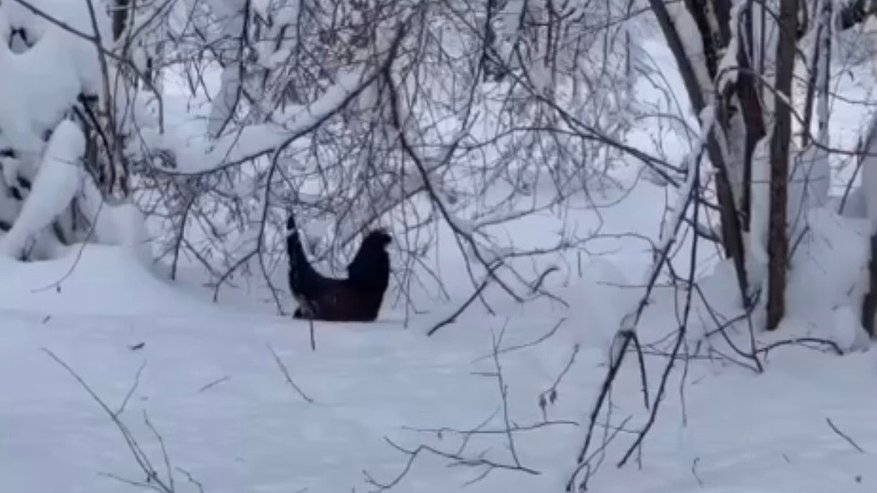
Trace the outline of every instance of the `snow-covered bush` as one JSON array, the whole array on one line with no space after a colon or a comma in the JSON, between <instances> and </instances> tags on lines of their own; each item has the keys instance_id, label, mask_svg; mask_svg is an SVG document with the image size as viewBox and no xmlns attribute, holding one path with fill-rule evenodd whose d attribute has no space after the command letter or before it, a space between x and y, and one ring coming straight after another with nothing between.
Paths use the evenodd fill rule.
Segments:
<instances>
[{"instance_id":1,"label":"snow-covered bush","mask_svg":"<svg viewBox=\"0 0 877 493\"><path fill-rule=\"evenodd\" d=\"M163 97L178 100L211 100L207 107L187 109L203 116L201 123L168 129L161 120L169 105L142 97L134 110L137 128L125 149L136 165L135 195L154 221L159 255L176 269L181 261L204 268L217 290L233 278L249 272L270 280L279 252L276 232L291 208L302 225L321 224L320 243L311 246L318 258L343 259L359 232L376 224L393 225L406 252L399 282L407 284L435 239L438 226L455 231L458 249L470 263L469 276L474 287L489 271L515 298L525 297L539 273L525 275L512 269L513 259L570 247L582 239L566 231L531 247L501 239L506 224L539 212L555 211L571 197L580 195L618 164L634 103L630 91L635 77L625 31L626 3L570 2L561 13L520 2L491 3L486 12L463 2L334 1L328 2L213 0L202 2L178 2L150 20L143 30L163 30L173 42L151 51L163 68ZM589 24L598 19L611 27L595 29Z\"/></svg>"},{"instance_id":2,"label":"snow-covered bush","mask_svg":"<svg viewBox=\"0 0 877 493\"><path fill-rule=\"evenodd\" d=\"M131 208L123 203L103 204L106 196L104 161L95 150L98 133L104 140L104 150L111 147L105 140L115 134L113 124L107 125L104 116L94 110L113 104L106 89L113 70L107 63L106 53L114 47L109 14L102 4L85 0L41 0L28 2L5 1L0 6L0 149L0 252L18 258L39 259L53 256L58 246L84 241L125 242L119 237L116 208ZM139 221L129 215L126 220ZM105 218L98 217L106 210Z\"/></svg>"}]
</instances>

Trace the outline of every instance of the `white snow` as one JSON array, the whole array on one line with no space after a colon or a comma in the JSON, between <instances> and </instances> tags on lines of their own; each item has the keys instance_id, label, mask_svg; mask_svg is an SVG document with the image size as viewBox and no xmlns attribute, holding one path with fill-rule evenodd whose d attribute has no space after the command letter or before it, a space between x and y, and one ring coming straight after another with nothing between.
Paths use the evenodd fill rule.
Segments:
<instances>
[{"instance_id":1,"label":"white snow","mask_svg":"<svg viewBox=\"0 0 877 493\"><path fill-rule=\"evenodd\" d=\"M98 94L101 73L96 49L91 42L56 26L34 14L19 2L11 1L0 5L0 24L15 27L27 27L29 36L33 37L35 44L22 54L13 53L5 43L0 43L0 66L4 69L0 80L0 125L5 139L22 152L38 153L43 144L41 135L56 125L80 93ZM65 0L37 0L28 3L82 34L89 36L95 35L91 18L84 2ZM108 19L98 7L96 11L98 25L104 40L108 39L107 32Z\"/></svg>"},{"instance_id":2,"label":"white snow","mask_svg":"<svg viewBox=\"0 0 877 493\"><path fill-rule=\"evenodd\" d=\"M503 332L503 347L521 346L559 328L541 344L501 354L500 361L508 388L511 418L522 427L542 420L537 397L552 385L578 344L575 364L557 387L558 399L546 408L550 420L576 422L514 433L520 461L540 475L495 470L475 486L478 492L561 491L582 438L581 426L602 378L608 346L622 318L642 291L623 287L651 261L648 253L624 241L607 239L623 249L587 263L581 277L545 282L575 304L569 311L539 301L522 308L488 289L497 316L489 317L479 306L429 339L423 332L449 308L438 304L402 329L402 308L387 306L376 324L315 325L317 351L311 351L307 324L268 314L263 306L208 303L206 293L191 284L170 285L126 247L87 245L53 261L28 264L0 261L0 278L17 280L0 284L0 430L0 475L13 491L59 491L118 492L138 490L105 475L138 481L144 479L114 424L71 376L42 349L48 349L72 367L114 411L125 402L140 367L145 366L120 416L163 475L160 445L144 421L144 413L163 439L179 491L195 491L177 467L189 472L209 492L272 491L372 491L362 471L379 481L390 481L405 469L408 457L389 445L384 437L411 449L422 443L453 453L463 438L449 429L439 435L413 429L442 428L473 429L501 408L491 355L491 336ZM869 482L873 458L857 452L828 426L826 417L868 451L877 449L877 430L869 416L877 401L872 390L877 366L873 352L838 357L798 348L773 349L765 375L707 360L690 362L685 393L686 426L681 423L683 406L678 396L669 395L645 450L643 470L605 465L590 487L600 492L816 492ZM484 470L447 466L448 460L422 455L396 490L425 493L455 491ZM640 197L606 211L612 224L654 235L658 216L639 213L661 193L646 182L638 186ZM643 341L658 340L674 327L673 293L658 289L640 327ZM619 413L645 417L639 400L638 373L631 367L624 371L613 399ZM464 453L506 463L511 460L503 433L473 436ZM719 274L704 286L722 316L732 316L736 300L730 278ZM309 404L285 380L270 351L275 351L300 389L315 402ZM464 298L466 281L451 277L450 284ZM828 284L820 295L838 296L838 286ZM711 325L707 323L690 338L695 343ZM608 449L612 455L630 441L623 439ZM497 429L503 421L495 416L484 429ZM832 217L811 221L828 229ZM851 319L849 310L834 315L840 321ZM809 334L790 327L784 336ZM649 358L650 368L663 364L662 358ZM829 336L830 327L808 329ZM460 271L459 264L446 264L448 272ZM708 319L701 305L697 319Z\"/></svg>"},{"instance_id":3,"label":"white snow","mask_svg":"<svg viewBox=\"0 0 877 493\"><path fill-rule=\"evenodd\" d=\"M80 184L84 138L77 125L62 119L48 143L31 192L11 232L0 239L0 248L14 257L31 235L38 234L76 195L101 244L73 244L50 260L25 263L0 255L0 478L5 492L126 493L143 489L124 481L146 480L114 422L47 350L69 365L126 425L163 480L172 473L177 493L200 491L189 475L208 493L275 492L337 493L380 490L368 481L391 482L404 473L393 491L431 493L563 492L583 440L589 412L603 380L612 340L643 292L642 273L653 264L651 244L679 246L673 266L681 276L688 270L690 238L675 239L671 229L682 220L685 191L695 185L693 172L681 190L664 190L630 173L617 177L631 192L611 189L599 198L601 210L588 209L578 196L562 219L547 211L497 228L496 237L509 236L519 249L541 244L559 225L604 234L560 258L537 258L530 267L537 272L556 260L562 272L546 276L543 287L567 300L569 307L543 298L519 305L494 285L483 292L495 315L478 303L429 339L424 332L454 311L472 292L460 252L432 251L452 299L439 301L416 292L419 311L410 315L392 287L378 321L372 324L314 324L316 350L312 350L309 324L276 315L242 285L214 303L189 266L182 269L177 284L167 280L166 265L153 265L145 255L148 236L141 213L132 204L104 204L92 183ZM605 461L588 486L599 493L807 493L873 491L877 360L857 321L870 223L822 208L807 211L809 232L792 261L788 293L788 315L778 332L753 337L760 348L785 339L820 337L851 353L839 356L806 348L803 343L779 346L761 354L766 372L757 375L736 357L730 343L746 348L750 341L745 321L727 327L727 340L713 333L715 326L739 315L740 297L730 262L718 262L707 248L700 249L698 286L711 305L696 298L685 342L697 357L677 364L653 429L643 447L642 465L614 466L650 413L643 409L639 369L629 360L621 370L612 397L613 425L631 419L605 451ZM350 73L309 108L294 107L267 123L247 127L243 134L192 143L181 129L193 122L171 121L165 134L146 128L146 144L175 152L181 173L199 173L247 156L266 153L324 115L331 113L360 83L363 75ZM660 286L653 291L636 333L645 348L651 393L665 364L665 341L676 333L685 293ZM751 255L765 262L766 194L754 186ZM465 465L424 451L412 462L385 439L412 450L422 444L471 461ZM539 474L477 466L480 459L513 465L516 459ZM505 11L505 35L514 36L513 15L523 4L513 0ZM314 222L300 225L309 237L327 234L332 225ZM505 413L515 426L513 452L503 427ZM451 245L453 232L444 223L437 242ZM557 399L540 408L540 398L554 385ZM214 0L212 6L234 10L244 2ZM632 144L644 147L647 128L638 128ZM505 407L497 377L497 363L508 392ZM450 217L459 228L474 230L474 221ZM756 180L767 173L767 162L759 157ZM239 236L240 245L253 242L255 229ZM18 129L23 137L35 131L31 122ZM673 140L673 154L683 158L684 149ZM502 352L494 358L490 351L497 339ZM618 431L598 425L598 435ZM701 115L705 126L711 122L711 111ZM287 383L284 368L299 390ZM39 102L54 111L54 101Z\"/></svg>"},{"instance_id":4,"label":"white snow","mask_svg":"<svg viewBox=\"0 0 877 493\"><path fill-rule=\"evenodd\" d=\"M766 282L769 259L768 250L769 217L770 205L770 173L769 150L771 136L769 132L758 142L753 153L752 162L751 192L750 231L747 241L747 272L752 284L753 288L760 286L762 282Z\"/></svg>"},{"instance_id":5,"label":"white snow","mask_svg":"<svg viewBox=\"0 0 877 493\"><path fill-rule=\"evenodd\" d=\"M51 223L69 204L79 190L83 172L80 159L85 151L85 137L77 125L69 120L63 120L54 130L48 143L38 172L30 193L13 225L12 229L0 240L0 253L14 257L20 255L28 239Z\"/></svg>"},{"instance_id":6,"label":"white snow","mask_svg":"<svg viewBox=\"0 0 877 493\"><path fill-rule=\"evenodd\" d=\"M151 254L149 234L146 227L144 214L137 206L129 201L117 203L107 203L102 197L98 189L91 180L83 180L78 204L83 215L87 218L90 225L92 239L99 244L106 245L124 246L129 248L144 260L150 258Z\"/></svg>"},{"instance_id":7,"label":"white snow","mask_svg":"<svg viewBox=\"0 0 877 493\"><path fill-rule=\"evenodd\" d=\"M648 259L630 263L617 256L595 261L562 294L584 302L563 313L537 304L520 313L512 304L501 304L496 318L475 310L429 339L422 334L430 317L422 316L406 330L400 326L401 313L388 307L376 324L316 325L317 351L310 351L307 324L239 307L210 305L195 288L175 287L160 279L124 248L91 245L57 260L32 264L0 262L0 276L17 282L0 284L0 309L4 320L0 342L0 475L13 491L61 491L118 492L138 490L102 474L142 480L122 437L100 408L65 370L41 350L46 348L73 367L114 410L125 401L141 365L145 365L121 417L163 474L160 445L144 423L144 412L163 439L172 467L187 470L210 492L269 491L371 491L361 471L388 482L405 469L407 457L384 442L385 436L408 448L424 442L445 451L457 451L462 438L449 430L440 436L410 428L475 428L501 406L495 379L480 373L493 371L491 335L504 329L504 348L538 339L560 322L557 332L541 344L501 355L513 421L523 426L541 421L537 396L550 387L578 343L577 361L558 387L558 400L547 408L549 419L582 422L603 374L607 343L636 291L621 287ZM768 373L759 377L740 368L692 361L685 393L686 426L678 396L668 396L655 431L647 442L643 471L632 467L617 471L608 463L591 485L593 491L624 492L824 491L829 486L855 491L858 475L868 485L874 459L855 450L827 426L826 417L868 451L877 449L877 429L869 418L877 401L872 391L877 362L871 352L841 358L795 348L777 348L771 355ZM561 424L515 434L521 462L542 474L495 471L476 486L478 492L560 491L583 435L579 425ZM445 468L447 461L423 455L397 489L422 493L454 491L483 471L464 467ZM642 337L657 339L674 320L671 292L657 293ZM638 374L631 368L624 371L614 401L619 413L642 413L638 398ZM510 460L503 435L475 436L465 452L503 462ZM276 352L298 386L315 402L307 403L285 380L270 351ZM181 472L174 469L178 491L192 491ZM616 214L630 218L638 203L626 206ZM485 429L497 429L502 420L493 418Z\"/></svg>"},{"instance_id":8,"label":"white snow","mask_svg":"<svg viewBox=\"0 0 877 493\"><path fill-rule=\"evenodd\" d=\"M170 151L176 159L177 172L187 174L195 174L207 172L229 165L275 152L280 145L289 142L296 136L338 110L360 87L369 82L362 70L351 70L343 73L334 85L327 89L323 95L306 106L289 106L277 111L273 118L273 122L249 125L238 131L230 132L215 139L193 139L184 133L169 131L162 133L157 129L153 128L144 129L140 136L142 140L142 145L149 149Z\"/></svg>"},{"instance_id":9,"label":"white snow","mask_svg":"<svg viewBox=\"0 0 877 493\"><path fill-rule=\"evenodd\" d=\"M681 4L671 2L665 6L688 59L693 61L692 68L700 91L706 105L713 104L712 97L714 93L712 89L712 82L703 57L704 50L702 41L699 36L699 31L689 11Z\"/></svg>"}]
</instances>

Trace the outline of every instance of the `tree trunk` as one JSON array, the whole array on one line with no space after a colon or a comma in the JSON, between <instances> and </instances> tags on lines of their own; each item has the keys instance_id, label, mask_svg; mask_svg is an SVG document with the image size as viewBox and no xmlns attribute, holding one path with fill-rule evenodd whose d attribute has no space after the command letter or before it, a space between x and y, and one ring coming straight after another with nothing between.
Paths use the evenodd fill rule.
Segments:
<instances>
[{"instance_id":1,"label":"tree trunk","mask_svg":"<svg viewBox=\"0 0 877 493\"><path fill-rule=\"evenodd\" d=\"M863 300L861 316L861 322L863 327L872 338L875 334L875 313L877 313L877 292L874 291L877 286L877 257L874 256L877 254L877 234L872 234L870 241L870 249L871 255L868 267L869 290L865 295ZM867 193L874 193L872 190Z\"/></svg>"},{"instance_id":2,"label":"tree trunk","mask_svg":"<svg viewBox=\"0 0 877 493\"><path fill-rule=\"evenodd\" d=\"M798 0L782 0L780 4L779 23L779 41L777 47L776 73L774 105L775 120L770 149L771 168L770 175L770 206L768 248L769 261L767 315L767 330L776 329L785 314L785 293L787 274L789 245L787 223L789 160L789 149L791 138L791 92L796 46L796 36L798 20Z\"/></svg>"},{"instance_id":3,"label":"tree trunk","mask_svg":"<svg viewBox=\"0 0 877 493\"><path fill-rule=\"evenodd\" d=\"M752 51L755 47L753 32L753 16L754 0L748 0L746 8L741 12L742 34L745 38L745 45L737 47L737 61L740 67L736 88L746 129L746 135L744 155L742 194L740 207L742 218L742 226L744 231L750 231L752 173L753 155L759 141L766 135L762 104L759 98L757 78L754 74Z\"/></svg>"},{"instance_id":4,"label":"tree trunk","mask_svg":"<svg viewBox=\"0 0 877 493\"><path fill-rule=\"evenodd\" d=\"M113 22L113 36L114 40L118 40L125 30L127 24L130 2L130 0L114 0L113 9L113 14L112 18Z\"/></svg>"},{"instance_id":5,"label":"tree trunk","mask_svg":"<svg viewBox=\"0 0 877 493\"><path fill-rule=\"evenodd\" d=\"M865 200L865 214L868 220L870 243L870 257L868 265L868 289L864 296L861 310L861 322L864 329L873 337L875 333L875 315L877 315L877 170L877 133L877 119L872 117L867 132L863 135L859 148L861 152L861 187Z\"/></svg>"},{"instance_id":6,"label":"tree trunk","mask_svg":"<svg viewBox=\"0 0 877 493\"><path fill-rule=\"evenodd\" d=\"M698 114L705 108L707 101L704 91L712 88L702 88L697 78L694 63L703 63L711 78L716 76L719 51L726 45L717 46L713 39L725 44L730 36L727 24L729 17L729 4L723 1L709 2L702 0L686 0L686 7L699 31L705 53L702 60L694 60L690 59L673 19L668 10L664 0L650 0L650 5L659 23L660 27L677 63L693 110ZM740 291L745 304L748 297L748 285L745 264L745 253L741 221L731 182L731 178L725 158L715 132L711 132L708 138L707 151L710 161L716 170L716 190L719 208L721 239L725 256L733 261ZM715 23L718 27L718 32L712 33L712 23L705 15L708 10L716 13ZM723 108L717 108L721 113Z\"/></svg>"},{"instance_id":7,"label":"tree trunk","mask_svg":"<svg viewBox=\"0 0 877 493\"><path fill-rule=\"evenodd\" d=\"M838 24L841 30L845 30L851 28L864 21L868 17L877 14L877 2L870 0L855 0L840 7Z\"/></svg>"},{"instance_id":8,"label":"tree trunk","mask_svg":"<svg viewBox=\"0 0 877 493\"><path fill-rule=\"evenodd\" d=\"M109 169L109 179L102 191L108 197L116 194L125 199L130 193L128 186L128 167L121 149L124 147L124 136L116 119L111 112L115 102L107 100L104 108L110 141L106 150L106 160L105 167ZM134 0L113 0L112 25L114 41L118 42L127 31ZM130 47L126 46L123 50L123 56L128 56ZM132 87L136 85L137 78L133 78ZM113 93L107 92L108 96Z\"/></svg>"}]
</instances>

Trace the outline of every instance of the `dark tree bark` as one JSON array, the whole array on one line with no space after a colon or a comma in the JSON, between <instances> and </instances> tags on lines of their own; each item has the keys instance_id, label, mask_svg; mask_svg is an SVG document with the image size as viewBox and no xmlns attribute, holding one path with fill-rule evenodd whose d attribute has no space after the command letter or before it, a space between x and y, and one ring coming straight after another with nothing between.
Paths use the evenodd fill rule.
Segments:
<instances>
[{"instance_id":1,"label":"dark tree bark","mask_svg":"<svg viewBox=\"0 0 877 493\"><path fill-rule=\"evenodd\" d=\"M125 30L127 23L129 8L131 0L114 0L113 7L113 34L114 40L118 40Z\"/></svg>"},{"instance_id":2,"label":"dark tree bark","mask_svg":"<svg viewBox=\"0 0 877 493\"><path fill-rule=\"evenodd\" d=\"M789 149L791 137L791 108L787 102L791 100L791 90L794 66L798 20L798 0L784 0L780 2L779 23L779 41L777 45L775 91L774 104L775 120L770 148L770 203L768 249L769 259L767 314L767 330L773 330L778 326L785 313L785 295L789 250L787 224L788 187L789 167Z\"/></svg>"},{"instance_id":3,"label":"dark tree bark","mask_svg":"<svg viewBox=\"0 0 877 493\"><path fill-rule=\"evenodd\" d=\"M870 240L870 257L868 268L869 289L864 297L861 309L861 324L870 336L875 337L875 315L877 315L877 234L872 233ZM865 21L868 17L877 15L877 0L854 0L839 8L838 17L838 27L842 30L849 29ZM873 121L865 138L867 143L861 148L866 151L873 152L873 140L875 136L875 123ZM863 166L873 166L877 163L871 162L873 158L869 156L864 156ZM877 190L870 190L866 189L864 193L869 194L877 193Z\"/></svg>"},{"instance_id":4,"label":"dark tree bark","mask_svg":"<svg viewBox=\"0 0 877 493\"><path fill-rule=\"evenodd\" d=\"M742 34L745 38L745 45L737 47L737 59L740 69L736 89L746 129L746 135L743 174L742 194L740 207L743 229L749 232L751 213L751 188L752 162L754 151L758 143L766 134L762 107L757 86L758 82L753 72L752 55L755 46L753 32L753 12L754 0L748 0L746 8L741 12Z\"/></svg>"},{"instance_id":5,"label":"dark tree bark","mask_svg":"<svg viewBox=\"0 0 877 493\"><path fill-rule=\"evenodd\" d=\"M839 27L843 30L848 29L862 22L869 16L877 15L877 0L853 0L840 8L838 17Z\"/></svg>"},{"instance_id":6,"label":"dark tree bark","mask_svg":"<svg viewBox=\"0 0 877 493\"><path fill-rule=\"evenodd\" d=\"M861 171L863 192L866 196L866 214L870 227L870 257L868 265L868 290L864 295L861 310L861 322L864 329L873 337L875 336L875 315L877 315L877 227L875 227L875 212L873 202L869 194L877 193L872 187L875 181L874 176L874 171L877 164L877 146L874 141L877 137L877 119L872 118L866 134L862 138L858 148L861 153Z\"/></svg>"},{"instance_id":7,"label":"dark tree bark","mask_svg":"<svg viewBox=\"0 0 877 493\"><path fill-rule=\"evenodd\" d=\"M875 254L877 254L877 234L871 236L870 241L870 245L871 257L868 266L869 291L865 294L862 306L861 321L863 327L872 338L875 334L875 313L877 313L877 294L874 289L877 288L877 262L875 262Z\"/></svg>"}]
</instances>

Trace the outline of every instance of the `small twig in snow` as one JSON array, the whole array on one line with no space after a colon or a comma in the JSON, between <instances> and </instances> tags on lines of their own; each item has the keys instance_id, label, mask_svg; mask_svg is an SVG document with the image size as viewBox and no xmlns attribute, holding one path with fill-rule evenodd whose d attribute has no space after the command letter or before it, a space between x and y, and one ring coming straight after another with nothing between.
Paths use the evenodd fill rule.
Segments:
<instances>
[{"instance_id":1,"label":"small twig in snow","mask_svg":"<svg viewBox=\"0 0 877 493\"><path fill-rule=\"evenodd\" d=\"M649 403L650 399L648 385L646 365L645 364L644 354L638 337L634 331L632 334L632 341L637 354L637 359L640 371L640 378L642 386L642 391L644 402L644 406L647 411L650 407Z\"/></svg>"},{"instance_id":2,"label":"small twig in snow","mask_svg":"<svg viewBox=\"0 0 877 493\"><path fill-rule=\"evenodd\" d=\"M434 326L427 332L427 336L431 336L441 328L452 323L478 298L494 277L493 276L494 272L502 265L497 263L490 267L482 282L466 302L463 303L455 312L445 319Z\"/></svg>"},{"instance_id":3,"label":"small twig in snow","mask_svg":"<svg viewBox=\"0 0 877 493\"><path fill-rule=\"evenodd\" d=\"M497 383L502 403L502 407L504 424L507 434L508 448L516 466L522 467L518 455L513 435L511 431L512 425L509 413L508 394L508 386L505 382L503 375L498 351L505 333L506 326L504 325L498 336L491 330L493 353L493 359L496 372Z\"/></svg>"},{"instance_id":4,"label":"small twig in snow","mask_svg":"<svg viewBox=\"0 0 877 493\"><path fill-rule=\"evenodd\" d=\"M127 404L139 385L140 377L142 372L146 365L145 360L138 369L135 376L135 380L119 407L115 413L116 417L122 414Z\"/></svg>"},{"instance_id":5,"label":"small twig in snow","mask_svg":"<svg viewBox=\"0 0 877 493\"><path fill-rule=\"evenodd\" d=\"M539 394L539 406L543 416L543 420L547 422L547 406L550 404L554 404L557 398L557 388L574 363L580 348L579 344L575 344L566 365L549 388Z\"/></svg>"},{"instance_id":6,"label":"small twig in snow","mask_svg":"<svg viewBox=\"0 0 877 493\"><path fill-rule=\"evenodd\" d=\"M584 459L582 468L585 470L585 476L580 483L581 490L587 490L587 485L590 478L597 468L592 466L592 462L598 455L602 456L608 446L615 438L619 434L623 432L628 433L635 433L625 429L626 425L633 417L628 415L617 427L607 427L606 429L609 433L605 436L600 445L589 456Z\"/></svg>"},{"instance_id":7,"label":"small twig in snow","mask_svg":"<svg viewBox=\"0 0 877 493\"><path fill-rule=\"evenodd\" d=\"M505 470L518 471L533 475L539 475L540 472L520 465L500 463L483 458L466 458L436 449L427 445L419 445L415 450L409 450L404 448L385 437L384 440L393 447L409 456L402 471L389 482L379 482L365 471L363 471L367 483L378 488L373 492L380 492L388 490L399 484L409 472L416 459L421 453L425 452L454 461L451 465L473 467L482 467L486 470L474 480L482 479L493 470Z\"/></svg>"},{"instance_id":8,"label":"small twig in snow","mask_svg":"<svg viewBox=\"0 0 877 493\"><path fill-rule=\"evenodd\" d=\"M514 425L509 429L502 429L498 428L466 430L448 427L432 428L416 428L404 426L402 429L424 433L436 434L440 439L445 433L468 436L475 435L486 435L507 434L509 431L515 433L539 430L543 428L554 426L580 426L579 422L568 420L548 420L526 425Z\"/></svg>"},{"instance_id":9,"label":"small twig in snow","mask_svg":"<svg viewBox=\"0 0 877 493\"><path fill-rule=\"evenodd\" d=\"M559 270L557 266L552 265L541 274L537 279L531 286L531 294L534 294L540 291L542 285L544 281L548 275Z\"/></svg>"},{"instance_id":10,"label":"small twig in snow","mask_svg":"<svg viewBox=\"0 0 877 493\"><path fill-rule=\"evenodd\" d=\"M230 379L230 377L229 376L225 376L218 379L208 383L201 387L197 392L200 393L205 391L221 383Z\"/></svg>"},{"instance_id":11,"label":"small twig in snow","mask_svg":"<svg viewBox=\"0 0 877 493\"><path fill-rule=\"evenodd\" d=\"M98 220L106 200L101 200L94 218L93 223L90 227L88 232L83 240L81 245L77 250L74 260L66 272L58 279L42 287L31 289L31 293L40 293L54 288L56 292L60 292L62 284L72 275L82 258L85 249L90 243L95 231Z\"/></svg>"},{"instance_id":12,"label":"small twig in snow","mask_svg":"<svg viewBox=\"0 0 877 493\"><path fill-rule=\"evenodd\" d=\"M830 418L825 418L828 425L834 432L845 440L860 453L866 453L864 449L860 446L850 437L844 433L832 422Z\"/></svg>"},{"instance_id":13,"label":"small twig in snow","mask_svg":"<svg viewBox=\"0 0 877 493\"><path fill-rule=\"evenodd\" d=\"M101 475L112 478L125 483L155 490L164 493L175 493L171 482L170 484L161 478L148 457L123 421L109 407L84 380L79 374L50 350L46 348L41 349L45 353L61 366L74 378L109 417L121 433L127 445L139 467L147 477L146 482L133 481L111 474L106 473ZM166 465L169 462L165 454Z\"/></svg>"},{"instance_id":14,"label":"small twig in snow","mask_svg":"<svg viewBox=\"0 0 877 493\"><path fill-rule=\"evenodd\" d=\"M191 473L185 469L180 467L176 467L177 471L183 474L186 478L188 482L195 486L199 493L204 493L205 491L202 483L193 477Z\"/></svg>"},{"instance_id":15,"label":"small twig in snow","mask_svg":"<svg viewBox=\"0 0 877 493\"><path fill-rule=\"evenodd\" d=\"M565 317L558 320L558 321L547 333L532 341L527 343L524 343L503 348L498 351L498 354L504 354L523 349L537 345L551 337L556 333L559 328L566 320ZM476 363L486 359L492 358L494 354L486 354L488 355L481 356L472 361L472 363Z\"/></svg>"},{"instance_id":16,"label":"small twig in snow","mask_svg":"<svg viewBox=\"0 0 877 493\"><path fill-rule=\"evenodd\" d=\"M814 343L829 347L837 355L841 356L845 353L836 342L829 340L820 338L808 337L801 337L792 339L780 340L758 349L756 353L764 353L765 357L769 351L780 346L791 345L800 345L803 347L814 349L807 345L807 343Z\"/></svg>"},{"instance_id":17,"label":"small twig in snow","mask_svg":"<svg viewBox=\"0 0 877 493\"><path fill-rule=\"evenodd\" d=\"M288 384L305 400L309 403L314 403L313 399L304 393L301 389L293 380L290 375L287 367L283 363L277 354L269 344L268 347L272 354L277 364L284 376Z\"/></svg>"},{"instance_id":18,"label":"small twig in snow","mask_svg":"<svg viewBox=\"0 0 877 493\"><path fill-rule=\"evenodd\" d=\"M145 409L143 412L144 421L147 426L159 443L163 459L165 465L167 478L168 482L168 486L172 491L176 491L174 484L175 483L168 453L163 438L155 428L149 419Z\"/></svg>"},{"instance_id":19,"label":"small twig in snow","mask_svg":"<svg viewBox=\"0 0 877 493\"><path fill-rule=\"evenodd\" d=\"M699 486L703 487L704 485L703 481L702 481L697 472L697 466L700 460L700 457L695 457L692 464L691 471L693 476L696 480Z\"/></svg>"},{"instance_id":20,"label":"small twig in snow","mask_svg":"<svg viewBox=\"0 0 877 493\"><path fill-rule=\"evenodd\" d=\"M491 372L483 372L484 376L495 378L499 389L501 403L499 408L473 429L464 431L451 428L440 428L428 430L416 430L423 432L434 432L441 440L443 432L451 432L462 436L461 444L454 451L446 452L422 443L414 450L405 449L385 437L385 441L398 450L408 455L408 460L402 470L389 482L379 482L366 471L362 471L368 484L377 487L376 492L385 491L398 485L409 472L418 455L424 452L451 460L449 467L465 467L481 469L475 477L465 482L464 487L473 484L483 479L496 469L526 472L538 476L539 471L524 466L519 459L514 433L533 430L552 425L565 424L579 426L576 422L548 421L531 425L521 426L514 423L511 417L508 395L508 386L504 378L499 356L501 352L500 349L506 326L497 334L491 330L492 342L492 356L495 370ZM505 435L505 447L511 455L511 462L498 462L485 458L486 450L471 457L464 454L471 438L477 435L494 435ZM503 423L499 428L485 429L488 423L500 414Z\"/></svg>"}]
</instances>

